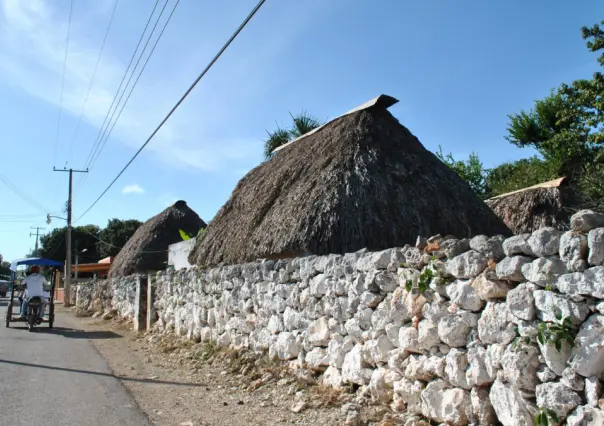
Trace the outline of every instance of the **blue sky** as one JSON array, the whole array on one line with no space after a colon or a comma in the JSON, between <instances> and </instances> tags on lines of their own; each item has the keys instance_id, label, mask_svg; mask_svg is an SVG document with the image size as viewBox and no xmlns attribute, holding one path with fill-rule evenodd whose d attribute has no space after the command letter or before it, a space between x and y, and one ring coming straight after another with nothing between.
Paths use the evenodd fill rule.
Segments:
<instances>
[{"instance_id":1,"label":"blue sky","mask_svg":"<svg viewBox=\"0 0 604 426\"><path fill-rule=\"evenodd\" d=\"M148 219L178 199L184 199L208 222L226 201L239 179L262 160L262 143L266 129L288 124L289 112L305 110L323 119L332 118L382 93L401 100L389 110L432 151L440 145L460 159L475 150L488 167L533 154L513 147L504 139L508 114L525 109L562 82L590 76L596 69L595 56L587 51L579 31L582 25L591 25L604 17L603 1L557 2L546 0L477 1L329 0L268 0L256 17L106 196L78 224L94 223L103 226L110 217ZM33 247L34 238L29 236L31 226L59 227L60 220L45 226L43 210L59 212L67 194L67 173L52 173L52 166L82 168L153 6L153 0L120 0L78 132L74 136L114 0L74 0L58 141L57 128L70 0L0 0L0 128L2 132L2 164L0 172L45 208L37 210L0 184L0 252L8 259L20 257ZM75 178L74 216L78 218L112 180L255 4L256 0L216 1L181 0L172 20L104 148L83 185Z\"/></svg>"}]
</instances>

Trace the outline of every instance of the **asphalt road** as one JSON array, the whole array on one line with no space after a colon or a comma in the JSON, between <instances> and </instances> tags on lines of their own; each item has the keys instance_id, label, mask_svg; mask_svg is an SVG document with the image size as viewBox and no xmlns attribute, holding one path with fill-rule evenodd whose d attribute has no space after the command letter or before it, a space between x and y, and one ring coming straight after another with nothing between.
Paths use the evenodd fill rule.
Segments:
<instances>
[{"instance_id":1,"label":"asphalt road","mask_svg":"<svg viewBox=\"0 0 604 426\"><path fill-rule=\"evenodd\" d=\"M29 333L24 323L12 323L8 330L5 325L7 299L0 299L0 425L41 425L46 424L66 426L75 425L123 426L128 425L150 425L146 416L142 413L133 399L109 369L106 363L90 342L92 338L120 338L112 333L89 332L79 331L73 320L57 314L54 330L49 330L47 324L43 324L34 332Z\"/></svg>"}]
</instances>

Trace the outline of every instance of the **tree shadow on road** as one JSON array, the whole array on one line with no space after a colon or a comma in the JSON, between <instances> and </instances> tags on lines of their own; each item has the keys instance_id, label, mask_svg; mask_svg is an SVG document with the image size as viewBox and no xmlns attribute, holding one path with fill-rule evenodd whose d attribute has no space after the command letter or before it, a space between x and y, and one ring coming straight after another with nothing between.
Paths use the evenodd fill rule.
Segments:
<instances>
[{"instance_id":1,"label":"tree shadow on road","mask_svg":"<svg viewBox=\"0 0 604 426\"><path fill-rule=\"evenodd\" d=\"M109 331L87 331L78 329L59 327L54 327L53 329L45 328L37 328L36 331L38 333L58 335L69 338L76 339L98 340L102 340L116 338L122 338L122 336L116 333Z\"/></svg>"},{"instance_id":2,"label":"tree shadow on road","mask_svg":"<svg viewBox=\"0 0 604 426\"><path fill-rule=\"evenodd\" d=\"M148 384L169 385L175 386L196 387L204 386L200 383L190 383L152 379L134 378L116 375L112 373L84 370L38 364L9 360L0 359L0 365L5 364L23 367L29 367L45 369L66 372L81 374L98 376L112 378L122 381L135 382Z\"/></svg>"}]
</instances>

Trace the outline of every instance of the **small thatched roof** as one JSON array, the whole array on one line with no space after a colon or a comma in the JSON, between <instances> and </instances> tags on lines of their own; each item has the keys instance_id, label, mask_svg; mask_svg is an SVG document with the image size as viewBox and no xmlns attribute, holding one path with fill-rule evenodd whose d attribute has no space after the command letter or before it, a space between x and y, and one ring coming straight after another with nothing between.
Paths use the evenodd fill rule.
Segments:
<instances>
[{"instance_id":1,"label":"small thatched roof","mask_svg":"<svg viewBox=\"0 0 604 426\"><path fill-rule=\"evenodd\" d=\"M573 210L569 207L575 204L574 191L569 184L569 180L565 177L557 179L497 196L485 201L487 204L500 219L516 234L531 232L544 227L552 227L562 230L567 229Z\"/></svg>"},{"instance_id":2,"label":"small thatched roof","mask_svg":"<svg viewBox=\"0 0 604 426\"><path fill-rule=\"evenodd\" d=\"M277 151L272 159L258 166L241 179L227 202L212 220L203 238L199 239L189 258L189 263L207 266L223 263L239 263L264 258L274 258L299 255L307 253L320 254L353 252L363 248L377 250L414 243L418 235L451 234L460 237L482 234L511 234L508 229L458 175L422 146L416 137L387 111L387 107L397 102L393 97L382 96L330 122L314 132Z\"/></svg>"},{"instance_id":3,"label":"small thatched roof","mask_svg":"<svg viewBox=\"0 0 604 426\"><path fill-rule=\"evenodd\" d=\"M134 273L144 273L149 271L166 269L168 258L168 246L181 241L180 229L190 235L197 235L201 228L206 227L206 223L183 201L177 201L176 203L143 224L138 229L116 256L109 272L110 277L130 275Z\"/></svg>"}]
</instances>

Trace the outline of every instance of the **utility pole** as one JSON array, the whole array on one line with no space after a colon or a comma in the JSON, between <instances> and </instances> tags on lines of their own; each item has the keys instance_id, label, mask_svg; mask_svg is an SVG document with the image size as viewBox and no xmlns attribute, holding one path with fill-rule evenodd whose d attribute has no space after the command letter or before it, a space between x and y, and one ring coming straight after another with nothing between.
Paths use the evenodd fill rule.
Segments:
<instances>
[{"instance_id":1,"label":"utility pole","mask_svg":"<svg viewBox=\"0 0 604 426\"><path fill-rule=\"evenodd\" d=\"M37 227L33 227L30 229L34 229L36 230L35 234L32 234L31 230L30 233L30 237L34 235L36 236L35 251L34 250L35 256L39 256L39 252L38 254L39 248L39 231L41 230L45 230L45 228Z\"/></svg>"},{"instance_id":2,"label":"utility pole","mask_svg":"<svg viewBox=\"0 0 604 426\"><path fill-rule=\"evenodd\" d=\"M68 196L67 211L67 224L66 247L66 267L65 276L64 299L64 306L69 308L70 304L71 269L71 249L72 217L72 189L73 173L88 173L88 170L77 170L64 168L62 169L53 168L53 171L58 172L68 172L69 174Z\"/></svg>"}]
</instances>

